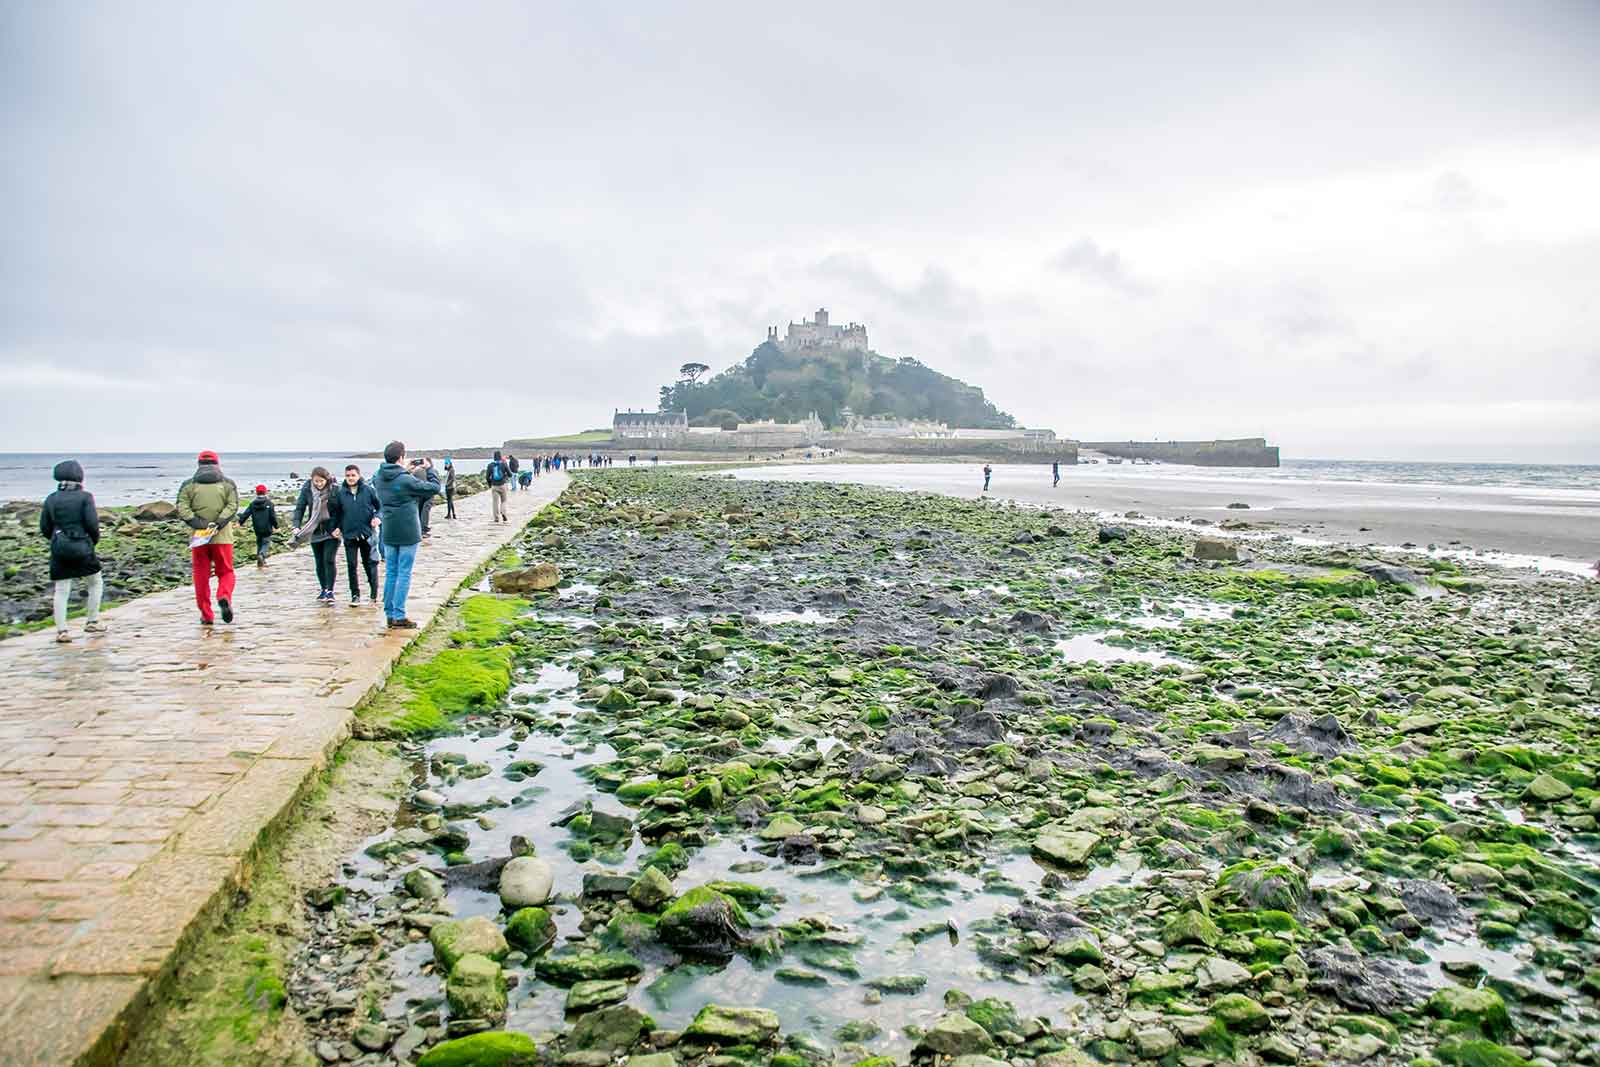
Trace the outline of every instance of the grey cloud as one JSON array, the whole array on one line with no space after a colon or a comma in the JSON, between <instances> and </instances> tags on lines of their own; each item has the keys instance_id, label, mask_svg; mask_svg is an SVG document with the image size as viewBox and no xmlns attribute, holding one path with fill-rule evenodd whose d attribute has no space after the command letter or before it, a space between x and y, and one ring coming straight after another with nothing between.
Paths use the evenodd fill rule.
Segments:
<instances>
[{"instance_id":1,"label":"grey cloud","mask_svg":"<svg viewBox=\"0 0 1600 1067\"><path fill-rule=\"evenodd\" d=\"M1130 296L1143 297L1153 292L1152 286L1132 276L1120 253L1103 247L1090 238L1081 238L1068 246L1052 259L1051 265L1056 271L1095 282Z\"/></svg>"}]
</instances>

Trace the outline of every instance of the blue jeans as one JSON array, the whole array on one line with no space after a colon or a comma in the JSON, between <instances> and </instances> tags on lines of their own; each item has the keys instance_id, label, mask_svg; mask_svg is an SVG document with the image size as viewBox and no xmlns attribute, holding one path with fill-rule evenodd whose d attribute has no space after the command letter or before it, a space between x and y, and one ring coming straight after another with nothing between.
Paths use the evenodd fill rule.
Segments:
<instances>
[{"instance_id":1,"label":"blue jeans","mask_svg":"<svg viewBox=\"0 0 1600 1067\"><path fill-rule=\"evenodd\" d=\"M411 575L418 549L416 544L399 546L384 544L382 549L385 566L384 601L385 614L388 619L396 620L406 618L406 601L409 590Z\"/></svg>"}]
</instances>

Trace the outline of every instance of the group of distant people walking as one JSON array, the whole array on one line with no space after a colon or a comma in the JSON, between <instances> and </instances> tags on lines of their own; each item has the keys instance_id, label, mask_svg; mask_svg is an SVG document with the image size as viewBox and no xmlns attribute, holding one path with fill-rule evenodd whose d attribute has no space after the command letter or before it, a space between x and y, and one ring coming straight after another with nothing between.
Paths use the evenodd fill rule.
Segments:
<instances>
[{"instance_id":1,"label":"group of distant people walking","mask_svg":"<svg viewBox=\"0 0 1600 1067\"><path fill-rule=\"evenodd\" d=\"M351 605L362 604L361 578L365 576L369 602L379 601L377 571L380 560L385 570L382 597L387 629L416 629L406 610L411 577L421 541L430 533L430 513L436 497L445 496L448 518L455 518L456 469L450 458L444 461L442 479L430 458L407 461L404 443L393 440L384 450L384 460L368 481L357 464L348 464L337 481L325 467L315 467L301 488L290 522L294 544L310 544L320 603L335 602L339 546L343 546ZM265 568L279 517L265 485L256 485L253 498L241 509L238 488L224 473L216 451L199 452L195 474L183 482L177 494L176 515L190 530L191 578L201 626L233 622L236 579L233 556L233 524L249 521L256 541L257 567ZM86 583L85 633L102 632L99 613L105 585L97 549L101 533L94 497L84 487L84 470L76 460L65 460L52 469L58 487L45 500L40 517L40 533L49 539L56 641L70 642L67 614L74 581ZM504 518L504 486L496 505L496 519Z\"/></svg>"}]
</instances>

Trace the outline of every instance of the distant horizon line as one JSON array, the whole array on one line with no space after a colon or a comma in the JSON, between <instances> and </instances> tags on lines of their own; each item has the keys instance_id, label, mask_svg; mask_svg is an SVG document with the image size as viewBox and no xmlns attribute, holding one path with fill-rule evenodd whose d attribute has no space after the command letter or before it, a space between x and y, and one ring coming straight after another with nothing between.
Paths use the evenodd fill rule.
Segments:
<instances>
[{"instance_id":1,"label":"distant horizon line","mask_svg":"<svg viewBox=\"0 0 1600 1067\"><path fill-rule=\"evenodd\" d=\"M1437 465L1468 464L1483 466L1504 466L1600 467L1600 460L1586 461L1560 460L1488 460L1457 458L1449 459L1371 458L1283 455L1282 462L1365 463L1371 464L1402 463ZM0 456L39 457L60 456L146 456L177 457L197 455L197 450L77 450L26 449L0 452ZM321 455L365 458L382 451L380 447L356 449L234 449L234 454L261 456L311 456ZM446 453L456 451L505 449L503 444L453 446L449 448L416 447L408 449L408 453ZM220 450L225 466L228 450ZM899 461L890 457L883 462L892 463ZM575 444L596 444L600 442L575 442Z\"/></svg>"}]
</instances>

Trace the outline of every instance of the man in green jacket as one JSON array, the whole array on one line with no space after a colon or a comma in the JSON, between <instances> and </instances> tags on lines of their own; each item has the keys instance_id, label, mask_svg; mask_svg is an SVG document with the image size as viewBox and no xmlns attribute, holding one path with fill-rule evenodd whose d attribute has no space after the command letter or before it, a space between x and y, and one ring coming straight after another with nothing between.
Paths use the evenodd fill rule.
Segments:
<instances>
[{"instance_id":1,"label":"man in green jacket","mask_svg":"<svg viewBox=\"0 0 1600 1067\"><path fill-rule=\"evenodd\" d=\"M213 625L210 582L213 568L217 579L217 603L224 623L231 623L234 616L231 601L235 585L233 562L232 524L239 509L237 485L222 473L217 452L206 450L199 454L196 474L181 485L177 498L178 517L194 532L191 538L192 575L196 601L203 626ZM211 531L208 536L202 536L202 531Z\"/></svg>"}]
</instances>

